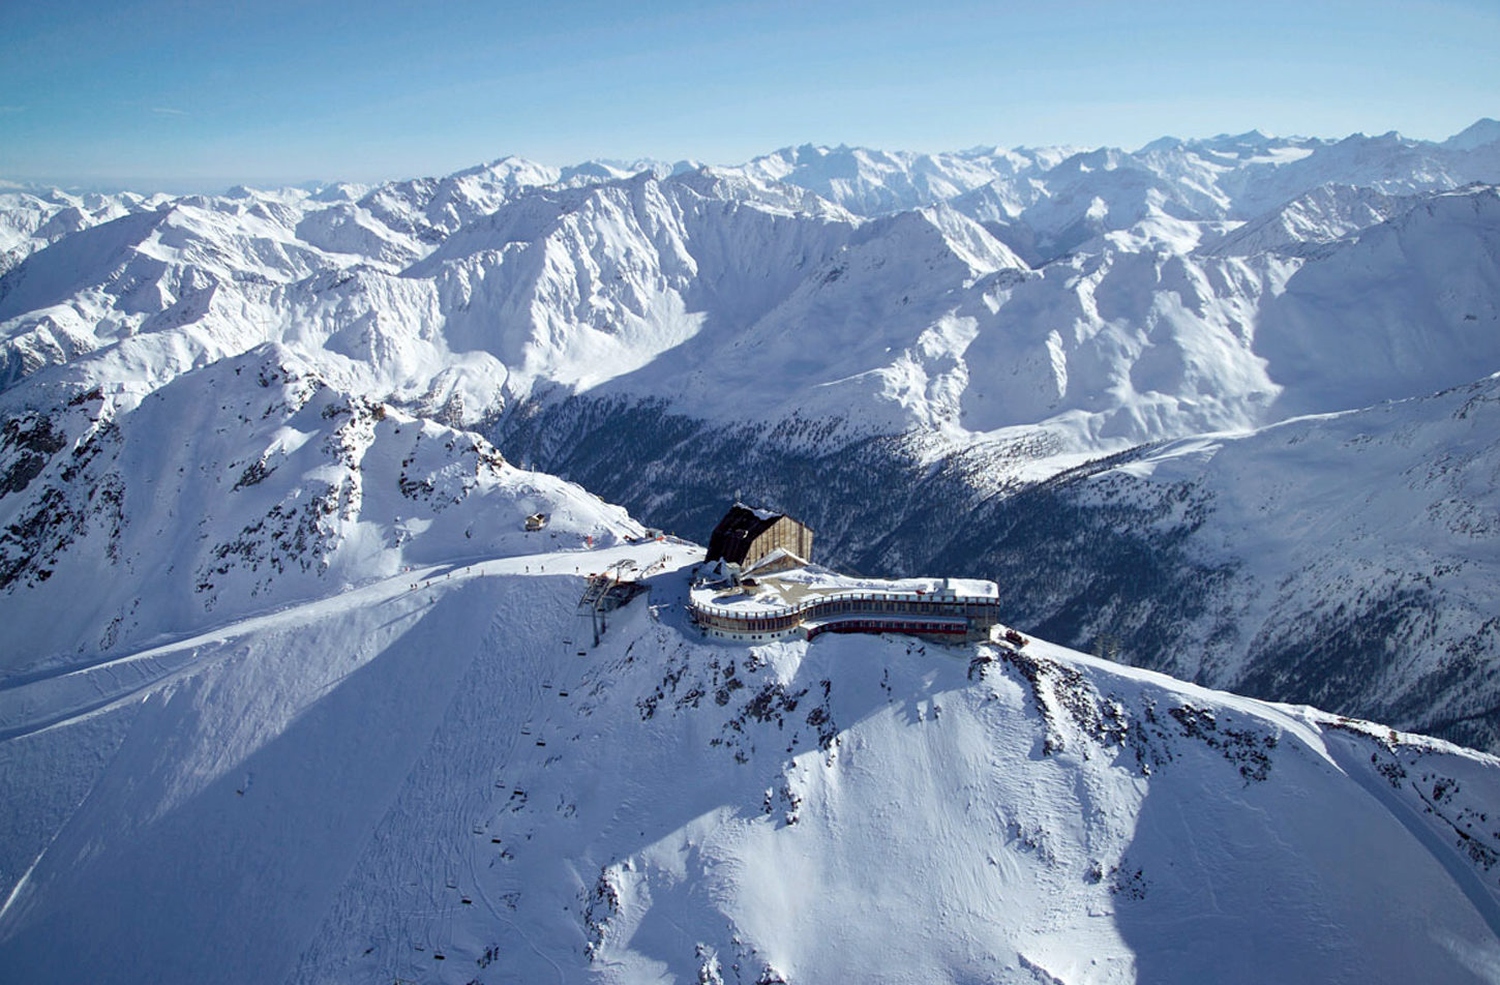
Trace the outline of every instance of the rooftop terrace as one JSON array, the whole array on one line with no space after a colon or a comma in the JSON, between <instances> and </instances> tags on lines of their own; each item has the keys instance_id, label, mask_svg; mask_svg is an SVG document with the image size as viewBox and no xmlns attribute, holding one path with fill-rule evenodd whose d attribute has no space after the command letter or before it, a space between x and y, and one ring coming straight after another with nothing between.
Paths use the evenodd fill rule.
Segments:
<instances>
[{"instance_id":1,"label":"rooftop terrace","mask_svg":"<svg viewBox=\"0 0 1500 985\"><path fill-rule=\"evenodd\" d=\"M699 582L690 592L690 607L697 623L708 635L751 640L817 636L820 632L899 632L946 638L987 636L989 629L998 623L998 585L985 580L916 578L896 580L855 578L810 565L762 577L745 577L736 584L729 580Z\"/></svg>"}]
</instances>

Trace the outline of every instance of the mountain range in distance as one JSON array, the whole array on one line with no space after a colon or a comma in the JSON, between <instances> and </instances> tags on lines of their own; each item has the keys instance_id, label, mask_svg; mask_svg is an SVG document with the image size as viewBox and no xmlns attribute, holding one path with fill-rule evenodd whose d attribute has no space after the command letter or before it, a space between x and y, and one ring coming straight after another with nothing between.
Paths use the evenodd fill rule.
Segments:
<instances>
[{"instance_id":1,"label":"mountain range in distance","mask_svg":"<svg viewBox=\"0 0 1500 985\"><path fill-rule=\"evenodd\" d=\"M0 667L0 977L34 981L648 981L788 982L833 980L1063 982L1247 980L1496 981L1500 958L1499 738L1500 124L1485 119L1442 143L1398 137L1160 139L1138 150L1017 149L918 154L804 145L730 168L594 162L558 170L511 157L442 178L190 196L0 190ZM680 607L701 542L734 496L795 514L817 530L817 560L850 573L993 578L1006 622L1038 638L1018 652L871 635L754 645L703 640ZM587 575L622 559L650 572L651 596L623 609L595 649L575 611Z\"/></svg>"}]
</instances>

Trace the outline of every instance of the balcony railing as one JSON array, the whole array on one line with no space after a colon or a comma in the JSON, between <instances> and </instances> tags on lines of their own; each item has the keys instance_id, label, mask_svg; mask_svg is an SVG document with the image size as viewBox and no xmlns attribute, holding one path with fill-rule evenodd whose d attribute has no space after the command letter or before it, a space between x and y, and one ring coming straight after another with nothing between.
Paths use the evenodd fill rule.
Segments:
<instances>
[{"instance_id":1,"label":"balcony railing","mask_svg":"<svg viewBox=\"0 0 1500 985\"><path fill-rule=\"evenodd\" d=\"M999 600L990 597L953 595L935 598L924 594L852 590L822 595L796 603L748 611L735 607L693 602L690 607L700 624L737 632L780 632L814 619L830 623L874 619L890 626L914 621L901 616L916 616L960 618L968 625L988 626L998 623ZM932 632L948 632L944 628Z\"/></svg>"}]
</instances>

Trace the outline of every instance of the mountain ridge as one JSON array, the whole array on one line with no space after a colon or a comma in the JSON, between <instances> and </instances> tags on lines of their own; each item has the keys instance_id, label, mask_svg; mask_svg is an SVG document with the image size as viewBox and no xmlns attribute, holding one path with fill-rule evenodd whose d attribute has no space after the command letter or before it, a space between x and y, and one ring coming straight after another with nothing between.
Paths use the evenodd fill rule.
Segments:
<instances>
[{"instance_id":1,"label":"mountain ridge","mask_svg":"<svg viewBox=\"0 0 1500 985\"><path fill-rule=\"evenodd\" d=\"M1419 972L1481 982L1500 907L1493 757L1302 708L1263 705L1032 642L1017 652L858 636L756 647L699 641L679 616L637 602L614 616L601 647L574 654L575 561L655 563L653 607L683 591L694 548L652 543L600 552L543 553L427 568L115 661L105 703L0 742L9 790L40 822L6 839L0 963L54 981L85 970L108 983L148 966L164 981L348 981L417 976L446 981L551 975L563 980L818 980L849 969L899 982L983 973L998 981L1177 981L1356 970L1369 980L1400 980ZM0 720L57 706L67 674L0 691ZM50 782L27 764L73 767L89 795L59 811ZM82 922L120 894L155 902ZM1417 891L1426 904L1415 916L1390 901ZM1216 920L1183 920L1212 895ZM86 765L90 742L113 750L107 761Z\"/></svg>"},{"instance_id":2,"label":"mountain ridge","mask_svg":"<svg viewBox=\"0 0 1500 985\"><path fill-rule=\"evenodd\" d=\"M867 217L787 181L802 160L853 177L935 172L947 158L804 147L780 156L781 177L725 168L551 170L511 157L441 178L327 190L237 191L232 197L85 197L7 192L5 228L28 233L0 284L8 458L18 477L37 462L26 441L93 447L86 428L38 437L33 422L98 389L125 416L152 394L225 360L244 360L267 345L352 401L480 434L508 457L583 480L654 525L702 537L726 491L740 489L814 521L833 560L896 575L932 561L925 539L949 540L922 507L966 511L989 506L1090 460L1212 432L1251 432L1303 414L1344 411L1469 384L1496 361L1498 195L1491 185L1452 186L1494 156L1483 121L1454 145L1360 136L1327 142L1246 134L1015 159L990 150L949 156L964 167L936 203ZM981 165L1016 175L1014 212L966 213ZM61 486L15 482L1 504L12 521L45 513L40 491ZM1248 222L1233 210L1296 187L1299 195ZM1089 620L1081 617L1054 632L1084 647ZM1068 253L1040 260L1040 245L1068 240ZM10 561L40 556L16 534ZM229 459L262 457L259 437ZM29 590L12 589L8 604L26 609ZM1352 623L1328 631L1358 637Z\"/></svg>"},{"instance_id":3,"label":"mountain ridge","mask_svg":"<svg viewBox=\"0 0 1500 985\"><path fill-rule=\"evenodd\" d=\"M509 158L444 177L360 186L155 198L0 193L0 622L0 979L65 982L665 981L769 985L849 979L1025 983L1500 980L1500 759L1500 738L1497 481L1500 470L1500 210L1492 127L1482 122L1441 145L1389 136L1321 142L1241 134L1122 150L924 155L802 147L741 170L641 163L550 169ZM852 574L992 578L1012 635L955 646L888 633L751 643L705 638L684 607L708 531L732 497L790 512L817 530L817 560ZM598 579L637 579L650 591L601 618Z\"/></svg>"}]
</instances>

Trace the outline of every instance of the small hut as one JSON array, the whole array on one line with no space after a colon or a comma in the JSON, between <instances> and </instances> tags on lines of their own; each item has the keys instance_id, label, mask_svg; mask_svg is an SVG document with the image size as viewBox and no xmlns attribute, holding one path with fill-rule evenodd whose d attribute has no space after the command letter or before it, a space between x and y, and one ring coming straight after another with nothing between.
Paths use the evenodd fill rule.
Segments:
<instances>
[{"instance_id":1,"label":"small hut","mask_svg":"<svg viewBox=\"0 0 1500 985\"><path fill-rule=\"evenodd\" d=\"M805 561L811 561L813 530L783 514L763 509L754 508L736 502L715 528L711 536L707 556L709 562L720 560L746 567L779 549Z\"/></svg>"}]
</instances>

